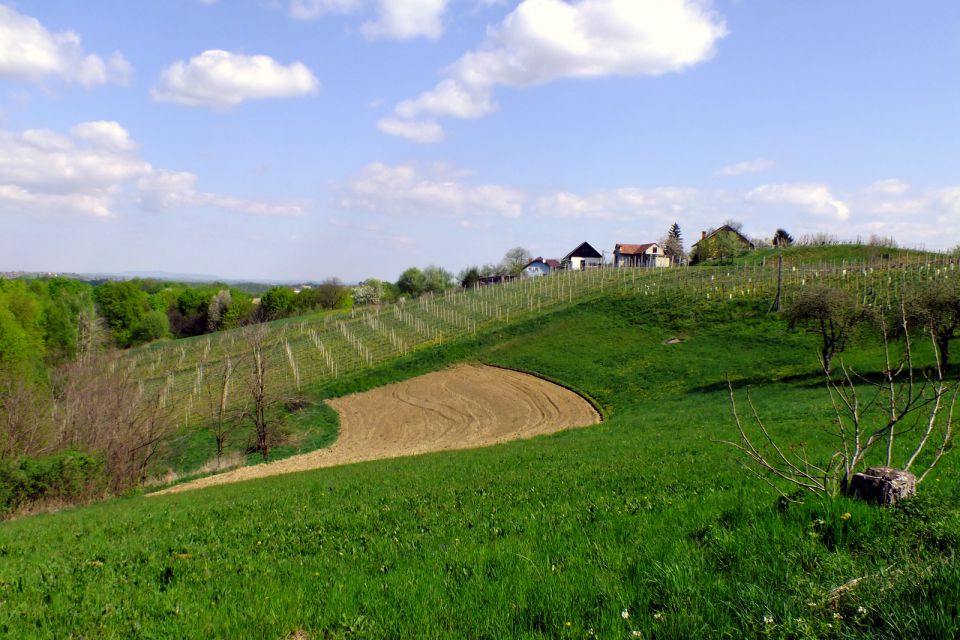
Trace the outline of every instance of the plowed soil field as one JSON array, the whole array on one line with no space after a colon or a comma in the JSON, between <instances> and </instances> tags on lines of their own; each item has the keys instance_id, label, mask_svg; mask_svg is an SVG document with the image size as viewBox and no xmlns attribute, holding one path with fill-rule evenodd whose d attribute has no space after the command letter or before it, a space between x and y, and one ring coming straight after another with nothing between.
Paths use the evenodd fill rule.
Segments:
<instances>
[{"instance_id":1,"label":"plowed soil field","mask_svg":"<svg viewBox=\"0 0 960 640\"><path fill-rule=\"evenodd\" d=\"M269 463L247 467L181 484L155 494L176 492L306 470L365 461L456 449L476 448L598 423L601 418L591 404L574 392L531 375L482 365L463 365L330 401L331 406L339 413L341 424L338 440L328 448Z\"/></svg>"}]
</instances>

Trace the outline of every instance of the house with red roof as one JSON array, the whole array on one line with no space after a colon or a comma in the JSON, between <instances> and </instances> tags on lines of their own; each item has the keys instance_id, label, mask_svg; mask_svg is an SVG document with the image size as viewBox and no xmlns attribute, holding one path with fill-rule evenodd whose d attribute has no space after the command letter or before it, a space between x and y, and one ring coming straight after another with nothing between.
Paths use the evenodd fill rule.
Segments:
<instances>
[{"instance_id":1,"label":"house with red roof","mask_svg":"<svg viewBox=\"0 0 960 640\"><path fill-rule=\"evenodd\" d=\"M614 267L671 267L672 261L663 251L657 242L642 244L616 244L614 251Z\"/></svg>"},{"instance_id":2,"label":"house with red roof","mask_svg":"<svg viewBox=\"0 0 960 640\"><path fill-rule=\"evenodd\" d=\"M537 257L526 264L523 269L522 275L526 277L537 277L547 275L553 272L561 269L561 263L555 259L545 259L541 257Z\"/></svg>"}]
</instances>

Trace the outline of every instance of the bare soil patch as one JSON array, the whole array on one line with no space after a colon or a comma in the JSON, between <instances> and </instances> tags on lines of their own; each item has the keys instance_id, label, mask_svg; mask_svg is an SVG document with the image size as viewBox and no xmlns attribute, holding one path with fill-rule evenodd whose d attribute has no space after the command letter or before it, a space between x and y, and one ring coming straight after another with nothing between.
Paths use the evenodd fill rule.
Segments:
<instances>
[{"instance_id":1,"label":"bare soil patch","mask_svg":"<svg viewBox=\"0 0 960 640\"><path fill-rule=\"evenodd\" d=\"M330 401L330 405L339 413L341 424L338 440L328 448L261 465L246 467L175 486L152 495L176 492L294 472L365 461L457 449L476 448L598 423L601 419L594 407L581 396L563 387L524 373L481 365L462 365L453 368Z\"/></svg>"}]
</instances>

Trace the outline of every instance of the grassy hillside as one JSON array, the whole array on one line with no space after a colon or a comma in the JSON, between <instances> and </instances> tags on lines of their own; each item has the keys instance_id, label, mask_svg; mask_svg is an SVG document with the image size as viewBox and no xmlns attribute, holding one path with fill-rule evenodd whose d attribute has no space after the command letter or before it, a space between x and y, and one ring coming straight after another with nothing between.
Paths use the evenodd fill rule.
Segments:
<instances>
[{"instance_id":1,"label":"grassy hillside","mask_svg":"<svg viewBox=\"0 0 960 640\"><path fill-rule=\"evenodd\" d=\"M782 251L785 264L790 265L833 263L900 263L907 264L926 259L935 259L938 255L926 251L861 244L839 244L824 246L791 246ZM781 251L774 248L763 248L743 254L734 261L739 265L774 264Z\"/></svg>"},{"instance_id":2,"label":"grassy hillside","mask_svg":"<svg viewBox=\"0 0 960 640\"><path fill-rule=\"evenodd\" d=\"M482 342L484 336L561 309L617 293L648 297L660 305L715 303L752 299L772 300L778 272L771 259L761 266L762 251L736 265L674 269L611 269L561 273L545 278L523 279L504 285L423 297L418 300L337 314L311 315L263 325L268 386L282 400L298 404L319 390L349 387L355 379L380 379L383 365L444 345ZM154 457L151 473L163 477L170 469L183 476L209 466L214 451L212 436L202 430L216 408L229 363L233 365L227 414L234 417L251 414L248 374L252 368L250 330L227 331L197 339L160 343L128 352L120 361L104 363L104 367L128 372L160 404L167 407L180 432L171 455ZM948 257L873 247L794 247L787 251L783 296L786 301L807 285L822 284L846 288L867 303L888 303L904 288L920 282L955 280L960 272ZM308 422L296 416L283 427L291 435L276 453L297 453L327 441L335 434L335 421ZM233 437L227 454L241 462L252 441L247 437ZM884 251L869 260L863 251ZM259 460L258 454L247 454L246 461ZM851 251L860 251L855 267Z\"/></svg>"},{"instance_id":3,"label":"grassy hillside","mask_svg":"<svg viewBox=\"0 0 960 640\"><path fill-rule=\"evenodd\" d=\"M830 444L821 431L833 415L816 369L812 337L789 330L760 303L738 301L673 308L659 298L621 292L531 318L495 332L424 350L357 376L326 381L312 391L331 396L423 373L468 358L538 372L590 394L609 417L603 425L501 446L349 466L165 497L137 497L0 525L0 631L14 637L444 638L955 637L960 633L960 561L960 459L948 457L919 499L897 510L881 510L845 499L780 506L773 491L741 471L735 453L715 440L734 437L724 377L752 386L758 407L782 437L822 450ZM863 371L879 365L879 350L866 338L855 360ZM826 601L831 589L860 576L866 578L834 605Z\"/></svg>"}]
</instances>

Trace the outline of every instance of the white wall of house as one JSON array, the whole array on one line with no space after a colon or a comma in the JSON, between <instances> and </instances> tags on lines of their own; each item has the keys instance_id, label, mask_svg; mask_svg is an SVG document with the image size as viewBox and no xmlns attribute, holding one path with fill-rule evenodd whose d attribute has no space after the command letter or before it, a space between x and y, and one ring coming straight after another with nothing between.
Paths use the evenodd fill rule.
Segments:
<instances>
[{"instance_id":1,"label":"white wall of house","mask_svg":"<svg viewBox=\"0 0 960 640\"><path fill-rule=\"evenodd\" d=\"M540 277L550 273L550 267L546 263L536 262L529 265L523 269L523 275L527 277Z\"/></svg>"},{"instance_id":2,"label":"white wall of house","mask_svg":"<svg viewBox=\"0 0 960 640\"><path fill-rule=\"evenodd\" d=\"M573 270L581 270L587 268L601 267L603 263L602 258L592 258L570 257L570 268Z\"/></svg>"}]
</instances>

